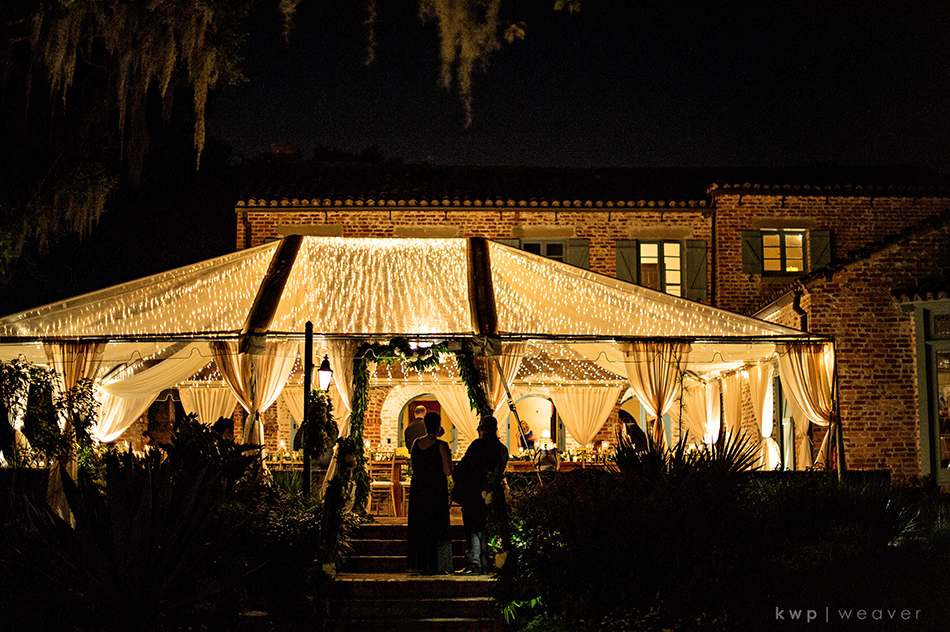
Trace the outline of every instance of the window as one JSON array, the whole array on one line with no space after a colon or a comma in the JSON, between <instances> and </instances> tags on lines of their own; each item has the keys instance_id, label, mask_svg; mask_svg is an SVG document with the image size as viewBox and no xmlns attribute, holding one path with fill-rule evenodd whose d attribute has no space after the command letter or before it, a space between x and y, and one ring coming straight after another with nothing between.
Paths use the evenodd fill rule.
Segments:
<instances>
[{"instance_id":1,"label":"window","mask_svg":"<svg viewBox=\"0 0 950 632\"><path fill-rule=\"evenodd\" d=\"M565 261L566 245L563 241L522 240L522 249L528 252L540 255L558 261Z\"/></svg>"},{"instance_id":2,"label":"window","mask_svg":"<svg viewBox=\"0 0 950 632\"><path fill-rule=\"evenodd\" d=\"M831 261L830 233L826 231L781 228L751 231L743 231L741 235L742 257L742 272L748 274L759 274L765 276L789 276L800 275L827 265Z\"/></svg>"},{"instance_id":3,"label":"window","mask_svg":"<svg viewBox=\"0 0 950 632\"><path fill-rule=\"evenodd\" d=\"M950 318L950 300L938 299L925 301L912 301L901 306L902 311L914 313L917 363L917 381L920 442L922 475L927 476L934 475L938 484L945 485L950 484L950 338L947 334L947 325Z\"/></svg>"},{"instance_id":4,"label":"window","mask_svg":"<svg viewBox=\"0 0 950 632\"><path fill-rule=\"evenodd\" d=\"M589 240L572 238L562 239L544 239L526 238L524 239L498 239L497 242L523 250L527 252L586 269L589 269Z\"/></svg>"},{"instance_id":5,"label":"window","mask_svg":"<svg viewBox=\"0 0 950 632\"><path fill-rule=\"evenodd\" d=\"M677 296L699 301L705 300L707 296L707 253L706 242L697 240L674 241L670 240L617 240L617 278Z\"/></svg>"},{"instance_id":6,"label":"window","mask_svg":"<svg viewBox=\"0 0 950 632\"><path fill-rule=\"evenodd\" d=\"M946 472L950 465L950 350L935 350L932 370L936 381L932 386L932 403L931 410L937 410L933 424L938 439L934 448L935 464L939 471ZM938 478L945 478L945 474Z\"/></svg>"},{"instance_id":7,"label":"window","mask_svg":"<svg viewBox=\"0 0 950 632\"><path fill-rule=\"evenodd\" d=\"M798 230L774 230L762 231L763 274L795 274L805 272L804 253L805 232Z\"/></svg>"},{"instance_id":8,"label":"window","mask_svg":"<svg viewBox=\"0 0 950 632\"><path fill-rule=\"evenodd\" d=\"M638 262L640 270L640 284L676 296L682 296L682 265L681 244L677 242L639 242Z\"/></svg>"}]
</instances>

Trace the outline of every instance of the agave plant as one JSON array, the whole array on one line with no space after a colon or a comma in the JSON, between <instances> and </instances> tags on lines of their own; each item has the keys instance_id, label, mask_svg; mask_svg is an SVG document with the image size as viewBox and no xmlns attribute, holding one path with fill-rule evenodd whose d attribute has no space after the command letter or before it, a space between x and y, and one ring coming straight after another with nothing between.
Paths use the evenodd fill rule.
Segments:
<instances>
[{"instance_id":1,"label":"agave plant","mask_svg":"<svg viewBox=\"0 0 950 632\"><path fill-rule=\"evenodd\" d=\"M652 436L644 434L638 438L621 437L616 457L616 466L622 473L656 481L663 477L676 478L700 473L717 474L724 478L731 478L740 473L752 471L758 468L759 448L744 435L729 436L711 444L691 445L683 438L674 445L667 448L655 441Z\"/></svg>"}]
</instances>

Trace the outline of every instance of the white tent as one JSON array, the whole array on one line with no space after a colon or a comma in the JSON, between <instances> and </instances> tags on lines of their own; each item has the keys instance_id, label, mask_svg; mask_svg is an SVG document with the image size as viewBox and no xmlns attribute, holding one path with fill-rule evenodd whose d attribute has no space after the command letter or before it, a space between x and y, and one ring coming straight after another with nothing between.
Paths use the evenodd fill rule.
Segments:
<instances>
[{"instance_id":1,"label":"white tent","mask_svg":"<svg viewBox=\"0 0 950 632\"><path fill-rule=\"evenodd\" d=\"M205 367L202 379L220 380L222 376L244 405L259 409L299 373L292 363L301 352L306 322L311 322L317 335L316 351L334 358L336 374L345 375L346 353L332 340L385 340L398 336L432 341L483 336L519 345L519 362L513 365L521 380L559 384L623 383L629 378L622 345L637 341L666 341L689 344L688 360L680 369L695 375L718 373L773 357L777 343L814 339L803 332L661 293L479 238L433 239L387 239L290 236L281 240L9 316L0 319L0 361L21 357L37 363L49 363L51 343L99 342L97 379L120 397L143 399L149 393L195 381L198 370L216 357L219 375ZM225 370L223 357L263 357L282 358L270 370L272 384L266 394L225 374L242 371L237 364ZM389 368L375 379L457 383L454 367L447 364L426 375ZM142 389L121 391L120 382L142 374L153 376Z\"/></svg>"}]
</instances>

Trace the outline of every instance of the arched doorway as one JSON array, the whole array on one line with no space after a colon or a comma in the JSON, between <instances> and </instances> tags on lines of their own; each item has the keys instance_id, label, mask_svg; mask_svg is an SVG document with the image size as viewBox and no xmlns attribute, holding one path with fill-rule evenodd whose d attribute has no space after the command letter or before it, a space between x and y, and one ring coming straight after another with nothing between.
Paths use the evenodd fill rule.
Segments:
<instances>
[{"instance_id":1,"label":"arched doorway","mask_svg":"<svg viewBox=\"0 0 950 632\"><path fill-rule=\"evenodd\" d=\"M404 442L404 429L412 421L414 408L419 405L423 405L430 411L439 413L442 417L442 426L445 431L441 438L449 442L453 455L457 452L458 447L457 430L451 418L443 412L440 404L434 395L430 393L424 393L409 399L403 406L398 415L397 432L398 443L396 447L404 447L408 450L412 446L406 446Z\"/></svg>"},{"instance_id":2,"label":"arched doorway","mask_svg":"<svg viewBox=\"0 0 950 632\"><path fill-rule=\"evenodd\" d=\"M508 414L508 446L510 452L515 453L532 451L544 444L555 445L563 451L566 439L564 427L559 418L552 401L546 396L534 394L528 394L518 399L515 404L518 415L530 434L528 448L522 444L520 431L514 424L513 415Z\"/></svg>"}]
</instances>

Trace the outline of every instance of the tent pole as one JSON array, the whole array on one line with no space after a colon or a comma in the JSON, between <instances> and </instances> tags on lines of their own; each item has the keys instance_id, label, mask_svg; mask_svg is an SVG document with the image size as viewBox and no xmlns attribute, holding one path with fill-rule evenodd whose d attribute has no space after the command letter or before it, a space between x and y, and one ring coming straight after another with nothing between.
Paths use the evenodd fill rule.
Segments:
<instances>
[{"instance_id":1,"label":"tent pole","mask_svg":"<svg viewBox=\"0 0 950 632\"><path fill-rule=\"evenodd\" d=\"M310 394L312 382L313 364L313 325L311 321L307 321L305 327L304 364L304 418L301 425L305 424L310 417ZM304 495L309 495L311 492L311 462L305 446L306 436L305 438L303 452L303 485L302 490ZM311 433L314 429L308 429Z\"/></svg>"},{"instance_id":2,"label":"tent pole","mask_svg":"<svg viewBox=\"0 0 950 632\"><path fill-rule=\"evenodd\" d=\"M503 371L497 356L492 356L495 365L500 379L505 391L509 409L514 417L519 430L519 436L523 437L524 435L521 425L521 421L519 416L509 388ZM539 478L542 483L540 472L537 469L537 465L532 458L532 463ZM527 445L526 440L524 445Z\"/></svg>"},{"instance_id":3,"label":"tent pole","mask_svg":"<svg viewBox=\"0 0 950 632\"><path fill-rule=\"evenodd\" d=\"M841 421L839 383L837 355L834 342L832 342L832 348L835 350L834 355L833 378L832 405L832 417L836 430L835 436L837 449L839 481L843 479L844 475L847 471L847 466L845 456L843 432Z\"/></svg>"}]
</instances>

